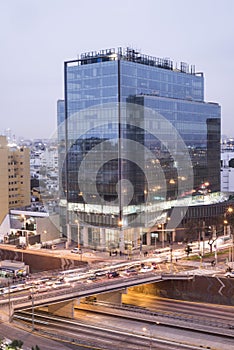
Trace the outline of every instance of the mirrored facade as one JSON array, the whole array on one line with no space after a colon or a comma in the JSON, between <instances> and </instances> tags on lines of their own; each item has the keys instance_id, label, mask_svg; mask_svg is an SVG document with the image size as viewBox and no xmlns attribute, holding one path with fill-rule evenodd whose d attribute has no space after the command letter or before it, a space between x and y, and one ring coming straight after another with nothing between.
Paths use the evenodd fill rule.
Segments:
<instances>
[{"instance_id":1,"label":"mirrored facade","mask_svg":"<svg viewBox=\"0 0 234 350\"><path fill-rule=\"evenodd\" d=\"M162 59L144 55L132 49L117 48L82 54L79 59L65 62L65 100L58 102L58 136L60 151L60 184L61 224L64 235L68 235L67 230L72 230L69 234L72 240L76 240L77 228L74 223L77 219L81 224L80 240L83 245L104 247L111 244L118 247L126 241L126 235L131 237L131 241L137 242L142 228L147 228L155 222L165 208L171 208L176 200L188 194L195 196L204 183L210 192L220 191L220 106L216 103L204 103L204 78L202 73L196 73L194 66L189 66L183 62L177 67L168 59ZM188 169L188 163L185 156L186 152L190 155L192 172ZM182 140L185 146L182 150L178 145ZM178 183L183 183L183 191Z\"/></svg>"}]
</instances>

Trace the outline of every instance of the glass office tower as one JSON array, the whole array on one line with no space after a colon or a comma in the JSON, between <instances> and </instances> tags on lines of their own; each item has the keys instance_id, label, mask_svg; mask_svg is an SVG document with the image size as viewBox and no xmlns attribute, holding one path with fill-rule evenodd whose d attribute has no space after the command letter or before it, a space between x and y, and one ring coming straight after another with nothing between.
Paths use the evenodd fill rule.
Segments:
<instances>
[{"instance_id":1,"label":"glass office tower","mask_svg":"<svg viewBox=\"0 0 234 350\"><path fill-rule=\"evenodd\" d=\"M181 62L179 67L175 67L172 61L144 55L130 48L119 48L81 54L79 59L65 62L65 100L58 102L58 121L60 156L60 193L61 225L64 235L84 246L98 247L102 249L114 247L124 250L129 241L132 247L139 244L143 230L149 230L157 221L164 211L174 206L176 200L183 200L187 195L194 196L204 187L211 193L220 191L220 106L215 103L204 103L204 78L202 73L196 73L194 67ZM184 184L181 189L179 182Z\"/></svg>"}]
</instances>

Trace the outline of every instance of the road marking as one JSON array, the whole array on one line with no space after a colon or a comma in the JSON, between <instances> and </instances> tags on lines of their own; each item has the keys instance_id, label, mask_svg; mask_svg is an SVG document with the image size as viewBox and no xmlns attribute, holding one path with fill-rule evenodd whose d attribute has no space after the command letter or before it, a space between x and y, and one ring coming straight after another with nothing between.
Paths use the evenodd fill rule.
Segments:
<instances>
[{"instance_id":1,"label":"road marking","mask_svg":"<svg viewBox=\"0 0 234 350\"><path fill-rule=\"evenodd\" d=\"M220 282L221 286L218 292L219 294L223 296L222 291L223 288L225 288L225 284L221 281L219 277L216 276L216 279Z\"/></svg>"}]
</instances>

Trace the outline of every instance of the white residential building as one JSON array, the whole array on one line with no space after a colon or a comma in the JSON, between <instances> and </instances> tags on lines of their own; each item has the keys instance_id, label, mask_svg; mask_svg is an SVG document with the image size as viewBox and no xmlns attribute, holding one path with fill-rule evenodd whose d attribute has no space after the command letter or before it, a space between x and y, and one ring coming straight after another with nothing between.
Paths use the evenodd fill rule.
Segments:
<instances>
[{"instance_id":1,"label":"white residential building","mask_svg":"<svg viewBox=\"0 0 234 350\"><path fill-rule=\"evenodd\" d=\"M234 150L223 150L221 153L221 191L224 192L234 192Z\"/></svg>"}]
</instances>

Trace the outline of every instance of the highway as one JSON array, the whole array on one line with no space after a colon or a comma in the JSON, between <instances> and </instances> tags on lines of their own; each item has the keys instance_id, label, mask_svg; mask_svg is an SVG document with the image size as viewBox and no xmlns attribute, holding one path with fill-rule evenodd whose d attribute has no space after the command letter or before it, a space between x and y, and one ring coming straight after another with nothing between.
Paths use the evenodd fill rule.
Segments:
<instances>
[{"instance_id":1,"label":"highway","mask_svg":"<svg viewBox=\"0 0 234 350\"><path fill-rule=\"evenodd\" d=\"M233 329L233 336L234 334L234 306L228 306L213 304L190 302L163 298L159 298L151 295L144 295L144 299L141 294L129 291L128 294L123 294L122 299L123 303L129 305L134 305L145 309L155 313L162 314L166 315L168 317L172 316L175 317L182 318L188 322L193 322L209 324L213 325L217 327L220 323L220 327Z\"/></svg>"},{"instance_id":2,"label":"highway","mask_svg":"<svg viewBox=\"0 0 234 350\"><path fill-rule=\"evenodd\" d=\"M167 350L197 349L206 348L218 350L233 350L233 314L234 308L217 305L189 303L181 301L162 299L146 295L129 293L123 296L123 302L125 306L125 310L113 305L109 308L109 312L103 308L91 310L76 310L75 316L77 320L68 320L48 315L44 315L43 321L35 308L35 327L49 337L56 337L60 340L64 340L72 344L72 349L79 349L87 345L92 349L137 349L141 350L148 349ZM50 281L43 281L40 277L36 278L33 277L27 281L31 289L11 294L7 293L0 296L0 301L6 301L11 298L15 305L20 305L24 299L29 308L33 302L27 298L33 294L35 307L43 301L45 305L57 298L65 299L88 295L93 288L98 292L99 288L111 291L122 286L138 284L152 275L154 280L170 276L170 271L174 272L172 278L190 275L189 268L172 264L158 264L158 268L150 273L139 273L135 276L122 275L116 279L108 279L106 275L107 271L118 269L115 265L104 267L104 274L98 275L95 283L86 280L68 283L66 287L61 286L60 275L53 274ZM22 322L19 316L28 318L27 323L31 328L32 318L28 310L28 314L17 312L13 321ZM134 312L127 307L130 303L135 308ZM100 271L101 267L96 271L85 271L94 274ZM151 258L144 261L147 265L151 263ZM126 262L122 265L132 264L134 262ZM74 276L73 272L66 276ZM53 287L49 284L53 281ZM182 273L184 269L188 271Z\"/></svg>"},{"instance_id":3,"label":"highway","mask_svg":"<svg viewBox=\"0 0 234 350\"><path fill-rule=\"evenodd\" d=\"M126 304L120 305L119 306L106 303L94 302L91 304L83 303L78 307L84 311L102 314L112 315L115 308L115 316L125 317L129 319L135 319L136 317L140 321L146 321L156 324L165 325L180 329L196 330L200 333L213 334L230 337L234 339L234 322L233 317L234 307L223 306L219 305L213 305L202 303L196 303L180 301L169 299L165 299L134 293L129 296L124 294L123 299Z\"/></svg>"},{"instance_id":4,"label":"highway","mask_svg":"<svg viewBox=\"0 0 234 350\"><path fill-rule=\"evenodd\" d=\"M36 328L45 335L72 342L74 347L86 344L92 349L137 349L141 350L145 349L170 350L174 350L206 348L218 350L233 350L234 332L234 326L233 315L234 307L181 301L154 297L130 292L130 295L123 295L123 308L117 305L100 303L92 304L82 304L75 310L75 320L70 320L46 314L42 314L37 309L34 314L34 323ZM26 322L29 327L32 327L32 316L30 311L16 312L14 321Z\"/></svg>"},{"instance_id":5,"label":"highway","mask_svg":"<svg viewBox=\"0 0 234 350\"><path fill-rule=\"evenodd\" d=\"M60 339L73 342L75 344L80 345L85 344L92 349L116 349L120 350L124 349L133 350L137 349L142 350L146 349L165 350L178 350L187 349L194 350L203 348L219 350L233 350L233 337L215 336L215 327L213 333L197 332L181 328L165 326L159 322L148 322L138 319L132 319L129 317L118 317L114 315L116 310L112 307L111 311L112 315L108 315L100 310L99 313L82 310L77 310L75 314L75 320L64 319L49 315L36 311L35 316L35 328L40 329L40 333L52 337L56 336ZM16 315L21 318L21 321L27 321L28 326L31 327L32 322L30 313L21 312Z\"/></svg>"},{"instance_id":6,"label":"highway","mask_svg":"<svg viewBox=\"0 0 234 350\"><path fill-rule=\"evenodd\" d=\"M18 339L23 341L23 349L26 350L32 350L32 346L34 349L36 345L40 346L40 350L69 350L73 349L74 350L79 348L73 348L67 344L60 341L60 342L56 339L54 339L46 337L42 337L36 334L37 333L29 332L26 328L25 330L19 327L16 327L15 324L1 323L0 328L0 338L2 339L6 337L7 338L11 340ZM86 350L88 349L83 347L78 350Z\"/></svg>"}]
</instances>

